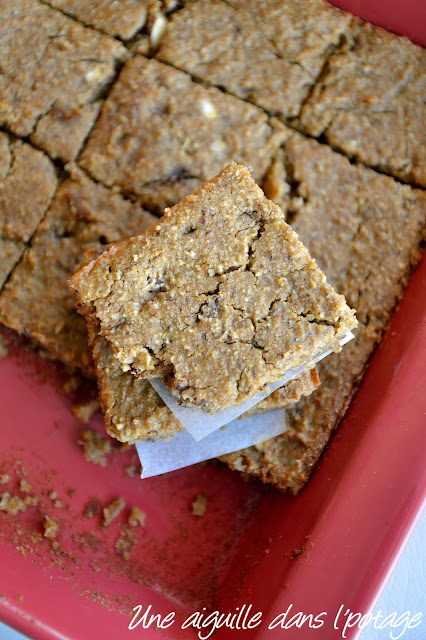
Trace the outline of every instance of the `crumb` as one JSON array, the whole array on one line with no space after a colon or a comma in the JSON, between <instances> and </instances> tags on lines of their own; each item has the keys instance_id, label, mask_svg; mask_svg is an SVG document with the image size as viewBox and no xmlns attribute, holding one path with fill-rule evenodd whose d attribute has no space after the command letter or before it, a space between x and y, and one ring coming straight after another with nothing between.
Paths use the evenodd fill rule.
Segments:
<instances>
[{"instance_id":1,"label":"crumb","mask_svg":"<svg viewBox=\"0 0 426 640\"><path fill-rule=\"evenodd\" d=\"M8 354L8 346L6 342L2 336L0 336L0 359L5 358Z\"/></svg>"},{"instance_id":2,"label":"crumb","mask_svg":"<svg viewBox=\"0 0 426 640\"><path fill-rule=\"evenodd\" d=\"M20 488L21 492L26 493L30 493L32 489L31 485L24 479L23 478L20 482Z\"/></svg>"},{"instance_id":3,"label":"crumb","mask_svg":"<svg viewBox=\"0 0 426 640\"><path fill-rule=\"evenodd\" d=\"M86 425L89 422L94 413L100 409L99 402L96 400L92 400L85 403L78 404L72 405L72 412L77 419Z\"/></svg>"},{"instance_id":4,"label":"crumb","mask_svg":"<svg viewBox=\"0 0 426 640\"><path fill-rule=\"evenodd\" d=\"M121 556L125 559L129 559L131 552L137 541L132 530L126 530L121 532L119 538L116 543L115 546L117 554Z\"/></svg>"},{"instance_id":5,"label":"crumb","mask_svg":"<svg viewBox=\"0 0 426 640\"><path fill-rule=\"evenodd\" d=\"M82 378L76 375L71 375L64 383L62 387L63 390L66 395L69 395L74 392L78 389L82 382Z\"/></svg>"},{"instance_id":6,"label":"crumb","mask_svg":"<svg viewBox=\"0 0 426 640\"><path fill-rule=\"evenodd\" d=\"M56 536L58 528L58 524L57 520L46 515L45 516L45 521L43 524L44 532L44 536L52 541Z\"/></svg>"},{"instance_id":7,"label":"crumb","mask_svg":"<svg viewBox=\"0 0 426 640\"><path fill-rule=\"evenodd\" d=\"M23 500L24 505L27 507L35 506L37 505L39 500L37 496L25 496L25 498Z\"/></svg>"},{"instance_id":8,"label":"crumb","mask_svg":"<svg viewBox=\"0 0 426 640\"><path fill-rule=\"evenodd\" d=\"M191 506L192 514L196 516L203 517L206 512L208 500L206 496L200 493L193 501Z\"/></svg>"},{"instance_id":9,"label":"crumb","mask_svg":"<svg viewBox=\"0 0 426 640\"><path fill-rule=\"evenodd\" d=\"M90 518L95 516L99 514L101 509L101 505L100 501L94 498L88 501L85 506L83 512L83 516L86 518Z\"/></svg>"},{"instance_id":10,"label":"crumb","mask_svg":"<svg viewBox=\"0 0 426 640\"><path fill-rule=\"evenodd\" d=\"M112 522L119 514L125 506L125 502L123 498L119 497L111 502L108 506L103 508L103 526L108 527Z\"/></svg>"},{"instance_id":11,"label":"crumb","mask_svg":"<svg viewBox=\"0 0 426 640\"><path fill-rule=\"evenodd\" d=\"M56 508L61 508L65 505L64 504L61 499L57 499L53 501L53 506Z\"/></svg>"},{"instance_id":12,"label":"crumb","mask_svg":"<svg viewBox=\"0 0 426 640\"><path fill-rule=\"evenodd\" d=\"M111 443L108 441L95 431L90 429L84 429L80 431L81 440L77 442L83 446L85 460L104 467L107 465L107 457L111 452Z\"/></svg>"},{"instance_id":13,"label":"crumb","mask_svg":"<svg viewBox=\"0 0 426 640\"><path fill-rule=\"evenodd\" d=\"M19 512L25 512L28 507L33 506L33 502L28 498L36 498L34 497L27 496L23 499L17 496L12 496L6 492L1 496L0 503L0 511L5 511L8 515L15 516Z\"/></svg>"},{"instance_id":14,"label":"crumb","mask_svg":"<svg viewBox=\"0 0 426 640\"><path fill-rule=\"evenodd\" d=\"M90 568L91 566L92 571L96 573L100 571L100 567L94 563L91 563Z\"/></svg>"},{"instance_id":15,"label":"crumb","mask_svg":"<svg viewBox=\"0 0 426 640\"><path fill-rule=\"evenodd\" d=\"M302 554L303 550L303 548L299 549L295 549L292 554L291 557L291 559L294 559L298 557Z\"/></svg>"},{"instance_id":16,"label":"crumb","mask_svg":"<svg viewBox=\"0 0 426 640\"><path fill-rule=\"evenodd\" d=\"M41 541L43 538L42 534L39 532L34 531L33 533L32 531L30 538L31 542L36 543L34 544L41 542Z\"/></svg>"},{"instance_id":17,"label":"crumb","mask_svg":"<svg viewBox=\"0 0 426 640\"><path fill-rule=\"evenodd\" d=\"M55 540L51 541L51 546L52 550L56 551L59 547L59 543Z\"/></svg>"},{"instance_id":18,"label":"crumb","mask_svg":"<svg viewBox=\"0 0 426 640\"><path fill-rule=\"evenodd\" d=\"M53 490L49 492L48 496L52 501L56 499L57 498L57 494L56 491Z\"/></svg>"},{"instance_id":19,"label":"crumb","mask_svg":"<svg viewBox=\"0 0 426 640\"><path fill-rule=\"evenodd\" d=\"M24 600L24 596L21 594L20 594L16 596L16 598L19 602L23 602Z\"/></svg>"},{"instance_id":20,"label":"crumb","mask_svg":"<svg viewBox=\"0 0 426 640\"><path fill-rule=\"evenodd\" d=\"M134 475L140 476L142 472L142 468L141 465L129 465L123 468L127 476L132 477L136 476Z\"/></svg>"},{"instance_id":21,"label":"crumb","mask_svg":"<svg viewBox=\"0 0 426 640\"><path fill-rule=\"evenodd\" d=\"M143 527L145 526L146 516L145 512L142 511L136 507L133 507L130 512L128 518L128 524L132 526L133 527L137 526L138 524Z\"/></svg>"},{"instance_id":22,"label":"crumb","mask_svg":"<svg viewBox=\"0 0 426 640\"><path fill-rule=\"evenodd\" d=\"M9 474L5 473L0 475L0 485L4 485L8 483L10 479L10 478Z\"/></svg>"}]
</instances>

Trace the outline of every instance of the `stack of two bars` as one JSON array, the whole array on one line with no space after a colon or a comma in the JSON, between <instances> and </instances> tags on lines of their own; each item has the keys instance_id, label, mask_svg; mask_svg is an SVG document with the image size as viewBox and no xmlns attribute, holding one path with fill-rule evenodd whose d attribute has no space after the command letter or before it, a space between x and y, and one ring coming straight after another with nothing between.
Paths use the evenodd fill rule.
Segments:
<instances>
[{"instance_id":1,"label":"stack of two bars","mask_svg":"<svg viewBox=\"0 0 426 640\"><path fill-rule=\"evenodd\" d=\"M312 392L319 383L314 363L327 352L338 351L345 337L357 324L354 313L326 281L325 277L286 221L280 208L266 198L244 166L231 164L218 175L164 214L158 223L139 236L106 248L78 272L69 281L77 299L77 308L86 317L107 431L121 441L171 439L184 429L174 414L181 405L218 427L217 416L246 416L285 406Z\"/></svg>"}]
</instances>

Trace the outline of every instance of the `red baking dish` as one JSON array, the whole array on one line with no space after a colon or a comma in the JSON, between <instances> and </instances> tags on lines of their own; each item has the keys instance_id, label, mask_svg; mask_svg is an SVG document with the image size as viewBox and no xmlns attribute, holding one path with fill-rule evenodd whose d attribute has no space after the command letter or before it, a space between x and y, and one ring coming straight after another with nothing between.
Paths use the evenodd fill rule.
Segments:
<instances>
[{"instance_id":1,"label":"red baking dish","mask_svg":"<svg viewBox=\"0 0 426 640\"><path fill-rule=\"evenodd\" d=\"M99 637L110 640L127 637L136 605L162 616L176 612L163 623L163 628L137 626L132 633L148 638L195 638L198 630L181 626L195 612L205 615L208 608L235 615L249 611L249 617L261 612L261 625L239 632L244 638L269 639L276 637L328 639L341 638L345 610L366 614L374 604L418 518L426 495L425 441L426 437L426 255L422 258L385 337L340 428L329 445L306 488L296 497L286 496L241 477L220 464L200 465L144 481L127 475L124 468L137 463L134 449L112 451L106 469L84 461L78 441L81 425L71 413L71 402L62 391L66 370L39 357L10 333L11 345L9 356L0 361L0 410L1 432L0 473L10 474L10 482L0 490L17 494L20 480L27 479L40 504L14 517L0 512L0 618L33 638L80 640ZM421 41L422 1L385 2L342 1L337 4ZM120 495L128 505L107 530L100 527L101 517L83 518L84 506L91 500L104 506ZM268 630L269 623L292 605L286 620L299 611L314 617L322 614L322 626ZM45 514L58 520L57 547L40 535ZM125 522L130 507L137 506L146 513L146 526L131 528ZM191 503L199 493L208 496L207 511L202 518L191 514ZM102 420L95 416L89 425L102 433ZM238 631L221 628L213 636L219 638ZM354 625L345 635L355 639L361 630ZM49 494L53 489L63 504L57 508ZM344 609L335 630L333 623L341 605Z\"/></svg>"}]
</instances>

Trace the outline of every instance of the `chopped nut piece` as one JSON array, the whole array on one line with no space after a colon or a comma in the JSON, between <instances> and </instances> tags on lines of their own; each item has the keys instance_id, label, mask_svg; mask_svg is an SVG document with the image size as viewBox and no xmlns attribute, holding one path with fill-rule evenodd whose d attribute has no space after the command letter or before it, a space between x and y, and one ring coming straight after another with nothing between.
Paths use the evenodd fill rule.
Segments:
<instances>
[{"instance_id":1,"label":"chopped nut piece","mask_svg":"<svg viewBox=\"0 0 426 640\"><path fill-rule=\"evenodd\" d=\"M103 525L105 528L108 527L124 508L126 503L123 498L119 497L111 502L108 506L103 508Z\"/></svg>"},{"instance_id":2,"label":"chopped nut piece","mask_svg":"<svg viewBox=\"0 0 426 640\"><path fill-rule=\"evenodd\" d=\"M5 473L0 475L0 485L4 485L8 483L10 479L10 478L9 474Z\"/></svg>"},{"instance_id":3,"label":"chopped nut piece","mask_svg":"<svg viewBox=\"0 0 426 640\"><path fill-rule=\"evenodd\" d=\"M137 526L138 524L143 527L145 526L146 516L145 512L141 511L138 507L133 507L128 517L128 523L133 527Z\"/></svg>"},{"instance_id":4,"label":"chopped nut piece","mask_svg":"<svg viewBox=\"0 0 426 640\"><path fill-rule=\"evenodd\" d=\"M44 532L44 536L52 541L56 536L58 528L58 524L57 520L46 515L45 516L45 521L43 524Z\"/></svg>"},{"instance_id":5,"label":"chopped nut piece","mask_svg":"<svg viewBox=\"0 0 426 640\"><path fill-rule=\"evenodd\" d=\"M89 422L95 412L99 410L99 404L97 400L93 400L88 402L74 405L73 404L72 411L75 417L80 421L85 424Z\"/></svg>"},{"instance_id":6,"label":"chopped nut piece","mask_svg":"<svg viewBox=\"0 0 426 640\"><path fill-rule=\"evenodd\" d=\"M107 457L111 451L111 444L97 432L91 429L84 429L80 431L81 440L77 442L83 446L85 460L103 467L105 467L107 463Z\"/></svg>"},{"instance_id":7,"label":"chopped nut piece","mask_svg":"<svg viewBox=\"0 0 426 640\"><path fill-rule=\"evenodd\" d=\"M161 10L161 5L158 1L150 5L148 12L148 31L150 39L150 44L153 49L157 49L167 30L168 22Z\"/></svg>"},{"instance_id":8,"label":"chopped nut piece","mask_svg":"<svg viewBox=\"0 0 426 640\"><path fill-rule=\"evenodd\" d=\"M193 501L191 506L192 514L196 516L203 517L206 512L208 502L208 498L203 494L199 494Z\"/></svg>"},{"instance_id":9,"label":"chopped nut piece","mask_svg":"<svg viewBox=\"0 0 426 640\"><path fill-rule=\"evenodd\" d=\"M48 495L51 500L55 500L57 498L57 494L56 491L52 490L53 491L50 491Z\"/></svg>"}]
</instances>

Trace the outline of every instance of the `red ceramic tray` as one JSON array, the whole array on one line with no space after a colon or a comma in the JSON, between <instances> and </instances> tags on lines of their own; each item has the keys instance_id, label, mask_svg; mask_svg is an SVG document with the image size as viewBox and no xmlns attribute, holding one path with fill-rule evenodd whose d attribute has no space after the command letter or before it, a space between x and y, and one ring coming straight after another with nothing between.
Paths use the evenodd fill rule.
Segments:
<instances>
[{"instance_id":1,"label":"red ceramic tray","mask_svg":"<svg viewBox=\"0 0 426 640\"><path fill-rule=\"evenodd\" d=\"M334 617L341 605L355 612L367 613L378 596L416 522L424 500L426 481L425 449L426 299L426 257L411 280L388 334L375 355L357 395L305 490L297 497L283 496L254 482L246 482L225 467L210 465L193 467L145 481L127 477L124 468L136 461L133 450L112 452L107 469L86 462L77 443L81 426L70 412L70 401L60 389L67 374L58 366L41 359L21 344L12 345L10 356L0 361L0 417L2 438L0 473L8 472L12 480L2 489L17 493L20 479L26 478L39 498L39 505L13 518L0 512L0 617L32 638L79 640L101 637L110 640L127 637L133 606L152 607L152 613L177 612L173 625L160 631L164 638L196 638L194 629L181 629L182 621L204 606L232 613L251 603L252 613L262 612L262 625L240 632L241 638L271 639L275 637L329 639L341 637L342 629L333 630ZM127 536L126 511L107 529L101 529L99 517L82 519L83 506L93 497L104 505L118 496L146 511L146 528L134 528L134 545L128 558L117 555L115 545L120 535ZM404 2L404 15L398 13L399 2L373 2L375 14L363 12L362 1L338 3L421 41L421 1ZM268 623L292 604L292 613L326 613L319 629L268 630ZM58 549L52 550L49 540L36 538L46 514L59 519ZM206 515L198 519L190 513L191 501L201 492L209 496ZM132 633L158 639L158 629L137 627ZM55 509L48 494L54 488L65 506ZM221 629L213 636L220 638L238 632ZM101 419L95 417L90 425L102 432ZM352 628L345 637L355 638L360 630Z\"/></svg>"}]
</instances>

